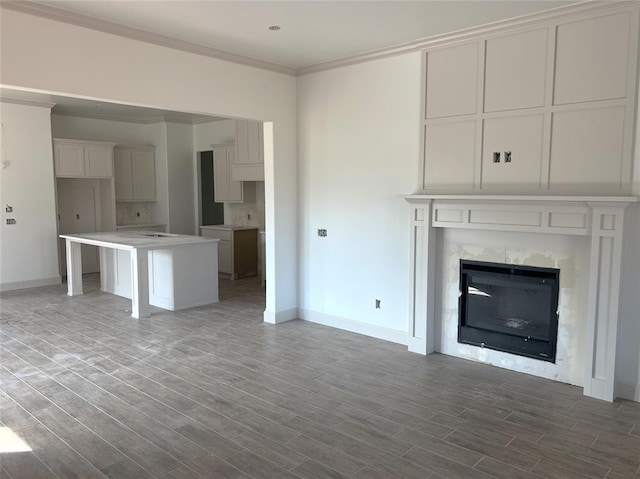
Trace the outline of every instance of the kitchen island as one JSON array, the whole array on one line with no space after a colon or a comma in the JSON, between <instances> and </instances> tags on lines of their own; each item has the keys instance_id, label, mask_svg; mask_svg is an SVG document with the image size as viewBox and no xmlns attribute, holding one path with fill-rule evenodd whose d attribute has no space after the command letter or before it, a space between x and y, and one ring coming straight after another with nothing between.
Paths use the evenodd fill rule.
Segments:
<instances>
[{"instance_id":1,"label":"kitchen island","mask_svg":"<svg viewBox=\"0 0 640 479\"><path fill-rule=\"evenodd\" d=\"M151 231L128 231L122 232L95 233L60 235L66 242L68 296L83 295L81 245L86 244L100 247L100 290L130 298L132 302L132 317L137 318L150 316L150 305L171 310L179 310L218 302L217 248L218 240L197 236L170 234Z\"/></svg>"}]
</instances>

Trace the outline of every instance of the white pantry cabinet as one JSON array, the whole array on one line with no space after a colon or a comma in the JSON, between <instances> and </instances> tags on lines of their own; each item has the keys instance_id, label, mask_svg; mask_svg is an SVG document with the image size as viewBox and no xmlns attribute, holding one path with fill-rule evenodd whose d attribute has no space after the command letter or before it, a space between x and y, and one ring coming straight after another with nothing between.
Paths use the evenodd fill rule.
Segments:
<instances>
[{"instance_id":1,"label":"white pantry cabinet","mask_svg":"<svg viewBox=\"0 0 640 479\"><path fill-rule=\"evenodd\" d=\"M115 170L115 193L116 201L120 202L133 201L156 201L155 151L155 147L122 147L118 146L115 150L114 160Z\"/></svg>"},{"instance_id":2,"label":"white pantry cabinet","mask_svg":"<svg viewBox=\"0 0 640 479\"><path fill-rule=\"evenodd\" d=\"M236 149L235 145L229 144L223 144L219 145L212 145L213 153L214 189L214 202L224 202L239 203L243 202L244 197L243 192L243 185L241 181L232 180L231 170L236 160Z\"/></svg>"},{"instance_id":3,"label":"white pantry cabinet","mask_svg":"<svg viewBox=\"0 0 640 479\"><path fill-rule=\"evenodd\" d=\"M65 178L109 178L113 177L113 150L116 143L96 142L78 140L54 138L53 143L55 170L56 177Z\"/></svg>"},{"instance_id":4,"label":"white pantry cabinet","mask_svg":"<svg viewBox=\"0 0 640 479\"><path fill-rule=\"evenodd\" d=\"M631 186L632 146L637 91L635 87L637 79L639 4L625 3L595 6L581 16L560 14L513 28L501 26L469 36L466 43L456 41L449 45L444 41L423 53L422 143L421 156L422 191L479 191L504 194L511 190L515 193L602 194L629 194Z\"/></svg>"}]
</instances>

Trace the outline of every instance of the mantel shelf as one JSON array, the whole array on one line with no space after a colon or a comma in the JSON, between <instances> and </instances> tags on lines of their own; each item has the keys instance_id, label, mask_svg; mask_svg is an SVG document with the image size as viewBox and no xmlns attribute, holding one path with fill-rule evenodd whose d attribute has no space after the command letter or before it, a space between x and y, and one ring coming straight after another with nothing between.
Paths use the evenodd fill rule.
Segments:
<instances>
[{"instance_id":1,"label":"mantel shelf","mask_svg":"<svg viewBox=\"0 0 640 479\"><path fill-rule=\"evenodd\" d=\"M563 204L570 203L626 203L628 204L637 202L638 198L634 196L555 196L533 195L475 195L453 194L411 194L413 195L399 195L409 203L417 203L434 200L457 201L475 202L476 203L501 202L505 203L538 202Z\"/></svg>"}]
</instances>

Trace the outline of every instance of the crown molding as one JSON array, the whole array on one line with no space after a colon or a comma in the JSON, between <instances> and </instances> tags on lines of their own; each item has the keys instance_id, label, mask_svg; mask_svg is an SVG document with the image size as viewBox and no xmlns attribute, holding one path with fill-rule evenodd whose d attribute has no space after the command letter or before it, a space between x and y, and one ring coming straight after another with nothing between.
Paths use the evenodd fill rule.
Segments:
<instances>
[{"instance_id":1,"label":"crown molding","mask_svg":"<svg viewBox=\"0 0 640 479\"><path fill-rule=\"evenodd\" d=\"M123 122L139 124L170 123L175 123L191 125L206 123L223 120L227 118L210 117L212 118L199 118L191 120L182 118L177 118L169 116L160 116L141 118L134 118L123 115L115 115L94 113L67 111L65 108L60 111L51 112L53 115L60 116L83 118L101 120ZM14 101L17 103L22 103L22 101ZM38 103L36 102L28 102L31 103Z\"/></svg>"},{"instance_id":2,"label":"crown molding","mask_svg":"<svg viewBox=\"0 0 640 479\"><path fill-rule=\"evenodd\" d=\"M54 103L37 101L7 97L0 97L0 102L3 103L17 104L21 105L37 107L44 108L51 110L56 104Z\"/></svg>"},{"instance_id":3,"label":"crown molding","mask_svg":"<svg viewBox=\"0 0 640 479\"><path fill-rule=\"evenodd\" d=\"M580 3L558 7L509 19L502 20L426 38L339 59L298 68L295 72L297 76L305 75L399 55L433 48L446 46L457 43L471 41L484 37L490 34L502 34L557 20L560 17L567 20L584 15L611 10L619 11L633 6L638 7L638 0L616 0L612 1L586 0Z\"/></svg>"},{"instance_id":4,"label":"crown molding","mask_svg":"<svg viewBox=\"0 0 640 479\"><path fill-rule=\"evenodd\" d=\"M72 12L31 1L11 0L1 0L0 7L15 11L45 18L131 39L221 60L289 75L295 75L295 69L271 62L228 52L185 41L172 38L119 24Z\"/></svg>"},{"instance_id":5,"label":"crown molding","mask_svg":"<svg viewBox=\"0 0 640 479\"><path fill-rule=\"evenodd\" d=\"M0 0L0 7L53 20L75 25L131 39L234 63L294 76L299 76L343 67L418 51L474 40L490 34L501 34L557 20L558 18L569 19L598 12L617 11L633 6L637 8L638 0L586 0L580 3L558 7L509 19L489 23L479 26L442 34L334 60L297 68L292 68L271 62L231 53L197 44L176 39L84 15L71 12L32 1L16 0Z\"/></svg>"}]
</instances>

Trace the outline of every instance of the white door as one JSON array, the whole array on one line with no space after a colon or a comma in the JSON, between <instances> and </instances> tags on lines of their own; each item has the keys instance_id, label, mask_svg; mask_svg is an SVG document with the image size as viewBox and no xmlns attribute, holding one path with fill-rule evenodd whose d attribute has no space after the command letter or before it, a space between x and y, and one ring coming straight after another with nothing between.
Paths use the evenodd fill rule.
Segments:
<instances>
[{"instance_id":1,"label":"white door","mask_svg":"<svg viewBox=\"0 0 640 479\"><path fill-rule=\"evenodd\" d=\"M97 231L99 204L99 197L96 190L98 186L59 181L58 186L58 202L59 230L60 234L92 233ZM99 272L98 247L82 244L82 274ZM60 241L63 252L61 256L65 263L61 265L61 272L66 276L66 256L64 252L65 241Z\"/></svg>"}]
</instances>

